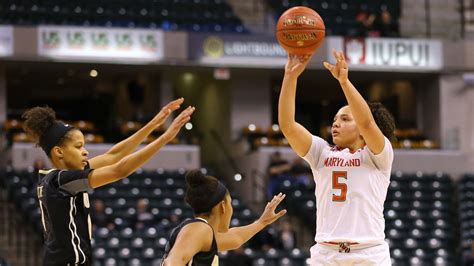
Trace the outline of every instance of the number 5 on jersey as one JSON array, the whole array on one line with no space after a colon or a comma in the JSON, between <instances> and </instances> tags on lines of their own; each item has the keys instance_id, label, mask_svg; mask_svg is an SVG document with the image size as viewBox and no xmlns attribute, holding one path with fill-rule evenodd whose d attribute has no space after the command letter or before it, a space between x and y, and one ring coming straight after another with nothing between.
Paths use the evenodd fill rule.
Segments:
<instances>
[{"instance_id":1,"label":"number 5 on jersey","mask_svg":"<svg viewBox=\"0 0 474 266\"><path fill-rule=\"evenodd\" d=\"M333 190L337 189L341 190L340 191L339 195L333 194L332 197L332 201L335 202L342 202L346 201L347 189L347 184L345 183L340 183L340 178L345 178L343 179L347 180L347 172L345 171L334 171L332 174L332 186Z\"/></svg>"}]
</instances>

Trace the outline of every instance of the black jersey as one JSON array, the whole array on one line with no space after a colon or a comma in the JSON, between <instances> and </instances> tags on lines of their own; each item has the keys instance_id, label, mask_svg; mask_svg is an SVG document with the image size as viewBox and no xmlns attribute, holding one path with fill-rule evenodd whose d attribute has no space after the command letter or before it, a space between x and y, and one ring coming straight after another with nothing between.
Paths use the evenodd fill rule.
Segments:
<instances>
[{"instance_id":1,"label":"black jersey","mask_svg":"<svg viewBox=\"0 0 474 266\"><path fill-rule=\"evenodd\" d=\"M43 262L44 266L87 265L91 263L91 221L89 211L90 205L87 190L91 189L88 180L88 175L91 170L88 164L84 170L60 170L56 169L39 171L39 181L37 187L37 194L41 212L41 216L44 232L44 257Z\"/></svg>"},{"instance_id":2,"label":"black jersey","mask_svg":"<svg viewBox=\"0 0 474 266\"><path fill-rule=\"evenodd\" d=\"M217 257L218 251L217 244L213 230L213 238L210 251L204 252L200 252L195 255L185 266L218 266L218 255ZM165 248L165 253L162 260L162 266L164 265L164 261L167 256L174 245L178 235L182 228L188 224L196 222L202 222L207 223L207 221L199 218L193 219L188 219L184 221L179 225L173 229L170 235L170 238Z\"/></svg>"}]
</instances>

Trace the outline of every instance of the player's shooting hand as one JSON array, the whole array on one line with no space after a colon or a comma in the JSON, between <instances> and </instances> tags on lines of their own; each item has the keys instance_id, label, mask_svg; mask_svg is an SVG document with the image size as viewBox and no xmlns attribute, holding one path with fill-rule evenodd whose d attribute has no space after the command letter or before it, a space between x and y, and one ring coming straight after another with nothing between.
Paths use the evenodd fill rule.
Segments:
<instances>
[{"instance_id":1,"label":"player's shooting hand","mask_svg":"<svg viewBox=\"0 0 474 266\"><path fill-rule=\"evenodd\" d=\"M281 217L286 214L287 210L282 210L276 214L275 211L278 205L282 202L286 195L282 193L278 193L280 194L274 196L272 200L268 202L262 214L258 220L258 222L260 222L266 226L274 222Z\"/></svg>"},{"instance_id":2,"label":"player's shooting hand","mask_svg":"<svg viewBox=\"0 0 474 266\"><path fill-rule=\"evenodd\" d=\"M343 52L337 52L334 48L333 50L333 55L336 60L336 64L335 65L329 64L331 63L325 62L323 63L324 67L330 71L334 78L336 78L340 83L344 83L347 82L348 78L348 65L345 59Z\"/></svg>"},{"instance_id":3,"label":"player's shooting hand","mask_svg":"<svg viewBox=\"0 0 474 266\"><path fill-rule=\"evenodd\" d=\"M172 123L169 127L163 134L167 141L170 141L175 138L180 130L191 118L191 116L195 110L195 107L189 106L184 110L174 119Z\"/></svg>"},{"instance_id":4,"label":"player's shooting hand","mask_svg":"<svg viewBox=\"0 0 474 266\"><path fill-rule=\"evenodd\" d=\"M297 77L304 71L306 67L312 56L312 54L308 55L301 55L289 54L288 56L288 60L285 66L285 75L291 75Z\"/></svg>"},{"instance_id":5,"label":"player's shooting hand","mask_svg":"<svg viewBox=\"0 0 474 266\"><path fill-rule=\"evenodd\" d=\"M162 125L166 120L172 112L180 108L181 105L184 101L184 97L183 99L182 97L170 102L162 108L158 114L152 119L150 123L152 123L155 128L156 128Z\"/></svg>"}]
</instances>

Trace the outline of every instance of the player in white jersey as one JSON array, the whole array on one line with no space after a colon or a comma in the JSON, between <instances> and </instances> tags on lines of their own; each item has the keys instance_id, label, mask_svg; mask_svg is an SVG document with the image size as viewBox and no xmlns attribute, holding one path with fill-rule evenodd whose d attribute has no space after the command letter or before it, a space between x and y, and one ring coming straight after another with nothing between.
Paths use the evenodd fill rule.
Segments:
<instances>
[{"instance_id":1,"label":"player in white jersey","mask_svg":"<svg viewBox=\"0 0 474 266\"><path fill-rule=\"evenodd\" d=\"M311 56L302 56L290 55L286 67L279 102L279 120L280 128L295 152L310 164L316 184L317 218L315 244L311 249L311 266L322 265L391 265L389 245L385 242L383 208L390 179L390 175L393 159L393 150L389 140L393 137L395 126L393 118L381 104L368 104L348 79L348 67L342 52L332 51L336 61L335 66L326 62L323 64L339 82L342 88L348 104L340 109L335 116L332 127L333 147L324 140L313 135L295 120L295 102L297 79L304 70Z\"/></svg>"}]
</instances>

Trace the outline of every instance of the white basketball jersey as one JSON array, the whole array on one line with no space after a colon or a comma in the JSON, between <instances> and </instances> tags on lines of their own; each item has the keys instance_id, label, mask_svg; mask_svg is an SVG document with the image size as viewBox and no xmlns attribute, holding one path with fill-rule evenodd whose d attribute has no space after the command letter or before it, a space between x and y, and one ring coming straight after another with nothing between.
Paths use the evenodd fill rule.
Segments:
<instances>
[{"instance_id":1,"label":"white basketball jersey","mask_svg":"<svg viewBox=\"0 0 474 266\"><path fill-rule=\"evenodd\" d=\"M383 151L376 155L371 152L367 146L353 153L346 149L341 150L336 147L331 147L325 140L313 135L312 144L308 152L303 158L310 164L316 185L315 193L317 204L317 220L315 242L332 241L336 242L345 241L357 242L363 244L374 244L383 242L385 237L384 231L385 225L383 214L383 208L390 180L390 176L393 159L393 151L390 141L385 138L385 145Z\"/></svg>"}]
</instances>

